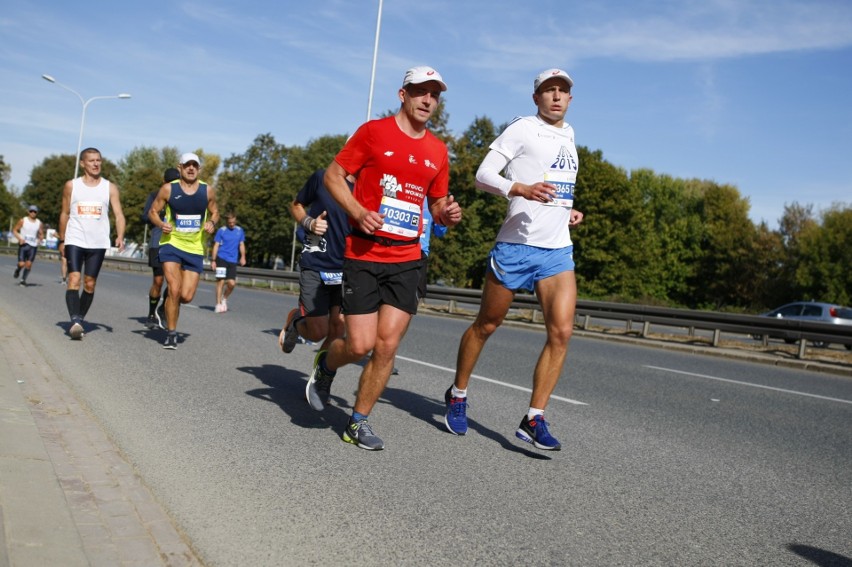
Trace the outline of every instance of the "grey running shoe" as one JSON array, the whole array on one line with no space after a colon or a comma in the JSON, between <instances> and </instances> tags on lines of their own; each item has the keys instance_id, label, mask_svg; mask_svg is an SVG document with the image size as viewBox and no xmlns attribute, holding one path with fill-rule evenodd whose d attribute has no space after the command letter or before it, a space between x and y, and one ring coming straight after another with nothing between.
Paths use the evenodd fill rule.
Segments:
<instances>
[{"instance_id":1,"label":"grey running shoe","mask_svg":"<svg viewBox=\"0 0 852 567\"><path fill-rule=\"evenodd\" d=\"M296 328L296 323L298 320L299 308L294 308L289 312L285 326L282 331L283 335L283 339L280 340L280 345L283 352L288 353L292 352L298 341L299 334Z\"/></svg>"},{"instance_id":2,"label":"grey running shoe","mask_svg":"<svg viewBox=\"0 0 852 567\"><path fill-rule=\"evenodd\" d=\"M342 437L345 442L350 443L367 450L382 450L384 447L383 441L379 437L375 435L366 419L356 422L350 418Z\"/></svg>"},{"instance_id":3,"label":"grey running shoe","mask_svg":"<svg viewBox=\"0 0 852 567\"><path fill-rule=\"evenodd\" d=\"M163 302L156 308L155 313L159 327L165 330L167 327L167 320L165 311L164 302Z\"/></svg>"},{"instance_id":4,"label":"grey running shoe","mask_svg":"<svg viewBox=\"0 0 852 567\"><path fill-rule=\"evenodd\" d=\"M69 332L72 339L75 340L80 340L84 335L84 329L79 320L73 320L72 325Z\"/></svg>"},{"instance_id":5,"label":"grey running shoe","mask_svg":"<svg viewBox=\"0 0 852 567\"><path fill-rule=\"evenodd\" d=\"M19 285L20 286L25 287L27 286L27 282L24 280L20 280Z\"/></svg>"},{"instance_id":6,"label":"grey running shoe","mask_svg":"<svg viewBox=\"0 0 852 567\"><path fill-rule=\"evenodd\" d=\"M330 397L330 388L334 378L335 374L329 374L323 371L319 365L319 361L328 351L322 350L317 353L314 362L314 369L311 374L307 383L306 390L306 398L311 408L317 411L322 411L327 404Z\"/></svg>"},{"instance_id":7,"label":"grey running shoe","mask_svg":"<svg viewBox=\"0 0 852 567\"><path fill-rule=\"evenodd\" d=\"M155 329L160 328L159 321L155 311L155 313L148 316L146 320L145 326L149 329Z\"/></svg>"},{"instance_id":8,"label":"grey running shoe","mask_svg":"<svg viewBox=\"0 0 852 567\"><path fill-rule=\"evenodd\" d=\"M177 334L173 334L169 333L166 338L163 344L163 349L176 350L177 348Z\"/></svg>"}]
</instances>

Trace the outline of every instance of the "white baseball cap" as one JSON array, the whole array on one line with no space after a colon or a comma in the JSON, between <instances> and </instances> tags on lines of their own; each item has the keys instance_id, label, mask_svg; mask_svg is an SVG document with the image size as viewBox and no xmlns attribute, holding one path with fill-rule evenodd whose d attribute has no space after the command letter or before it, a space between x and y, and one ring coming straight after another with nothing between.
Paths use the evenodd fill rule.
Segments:
<instances>
[{"instance_id":1,"label":"white baseball cap","mask_svg":"<svg viewBox=\"0 0 852 567\"><path fill-rule=\"evenodd\" d=\"M542 83L543 83L547 80L555 77L563 79L568 85L569 89L573 87L573 81L569 75L563 70L557 68L553 68L544 71L537 75L534 81L534 92L537 92Z\"/></svg>"},{"instance_id":2,"label":"white baseball cap","mask_svg":"<svg viewBox=\"0 0 852 567\"><path fill-rule=\"evenodd\" d=\"M200 158L194 153L184 153L180 156L179 165L183 165L191 161L195 161L200 167L201 162Z\"/></svg>"},{"instance_id":3,"label":"white baseball cap","mask_svg":"<svg viewBox=\"0 0 852 567\"><path fill-rule=\"evenodd\" d=\"M418 66L407 70L404 79L402 87L404 87L410 84L419 84L431 81L435 81L439 83L442 91L446 91L447 87L438 71L428 66Z\"/></svg>"}]
</instances>

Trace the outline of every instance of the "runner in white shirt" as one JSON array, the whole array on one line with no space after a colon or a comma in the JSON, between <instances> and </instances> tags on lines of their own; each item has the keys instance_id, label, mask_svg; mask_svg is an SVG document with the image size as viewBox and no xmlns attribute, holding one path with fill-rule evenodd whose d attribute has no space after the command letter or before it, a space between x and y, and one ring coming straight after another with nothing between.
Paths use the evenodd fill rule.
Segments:
<instances>
[{"instance_id":1,"label":"runner in white shirt","mask_svg":"<svg viewBox=\"0 0 852 567\"><path fill-rule=\"evenodd\" d=\"M94 148L85 148L79 156L83 176L67 181L63 189L59 228L59 238L61 253L68 263L68 278L66 294L66 304L71 320L69 332L72 339L79 340L85 335L82 323L92 302L97 278L107 250L111 245L109 212L111 208L115 221L116 236L115 245L120 252L124 250L125 219L122 209L117 186L101 176L102 157L100 151Z\"/></svg>"},{"instance_id":2,"label":"runner in white shirt","mask_svg":"<svg viewBox=\"0 0 852 567\"><path fill-rule=\"evenodd\" d=\"M518 289L534 290L544 315L547 338L535 368L530 406L516 432L517 437L543 450L561 450L561 444L550 434L543 413L561 373L573 327L577 292L574 272L573 249L569 228L582 222L583 214L573 209L573 194L578 168L573 128L563 121L572 97L573 81L564 70L550 68L535 77L533 99L538 110L536 115L515 119L492 144L476 175L476 186L481 189L509 199L508 212L489 257L488 271L477 318L460 340L454 385L445 392L446 410L445 425L452 434L463 435L467 432L467 387L478 358L487 340L503 321Z\"/></svg>"},{"instance_id":3,"label":"runner in white shirt","mask_svg":"<svg viewBox=\"0 0 852 567\"><path fill-rule=\"evenodd\" d=\"M39 244L44 237L44 225L37 217L39 209L34 205L28 206L28 216L20 219L13 228L13 235L18 241L19 246L17 267L14 273L15 280L21 274L20 286L26 287L27 283L26 281L31 269L36 256Z\"/></svg>"}]
</instances>

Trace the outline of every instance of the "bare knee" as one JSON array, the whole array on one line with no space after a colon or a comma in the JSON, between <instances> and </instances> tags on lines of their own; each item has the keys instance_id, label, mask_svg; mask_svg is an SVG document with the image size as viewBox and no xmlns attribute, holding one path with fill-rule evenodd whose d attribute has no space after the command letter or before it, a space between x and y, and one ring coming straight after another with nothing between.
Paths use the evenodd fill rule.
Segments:
<instances>
[{"instance_id":1,"label":"bare knee","mask_svg":"<svg viewBox=\"0 0 852 567\"><path fill-rule=\"evenodd\" d=\"M548 327L547 331L548 337L548 341L555 344L567 345L573 334L573 324L564 324L560 325L553 325Z\"/></svg>"},{"instance_id":2,"label":"bare knee","mask_svg":"<svg viewBox=\"0 0 852 567\"><path fill-rule=\"evenodd\" d=\"M373 349L374 345L366 343L367 342L352 339L348 335L346 338L346 348L352 359L359 359L368 355Z\"/></svg>"},{"instance_id":3,"label":"bare knee","mask_svg":"<svg viewBox=\"0 0 852 567\"><path fill-rule=\"evenodd\" d=\"M499 328L503 321L503 318L497 319L487 319L477 318L471 327L472 332L476 334L476 336L482 340L486 340Z\"/></svg>"}]
</instances>

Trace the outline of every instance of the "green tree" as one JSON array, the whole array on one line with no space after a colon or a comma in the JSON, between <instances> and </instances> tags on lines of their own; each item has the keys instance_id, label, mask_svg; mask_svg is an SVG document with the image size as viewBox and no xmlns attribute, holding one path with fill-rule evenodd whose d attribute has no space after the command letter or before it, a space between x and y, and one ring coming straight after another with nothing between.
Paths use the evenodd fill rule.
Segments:
<instances>
[{"instance_id":1,"label":"green tree","mask_svg":"<svg viewBox=\"0 0 852 567\"><path fill-rule=\"evenodd\" d=\"M116 183L120 190L122 206L127 221L126 240L141 243L146 242L150 230L142 218L144 205L150 193L158 190L163 183L163 172L170 167L175 167L179 158L179 151L173 147L158 148L152 147L137 147L126 154L119 162L119 171Z\"/></svg>"},{"instance_id":2,"label":"green tree","mask_svg":"<svg viewBox=\"0 0 852 567\"><path fill-rule=\"evenodd\" d=\"M689 281L694 276L697 258L700 254L700 219L697 213L697 200L684 181L665 175L658 175L648 169L639 169L631 173L630 183L634 185L639 195L638 206L643 207L649 215L647 230L652 232L643 240L650 259L646 268L643 292L646 297L667 304L683 304L691 301L692 291Z\"/></svg>"},{"instance_id":3,"label":"green tree","mask_svg":"<svg viewBox=\"0 0 852 567\"><path fill-rule=\"evenodd\" d=\"M463 209L462 223L449 230L442 239L431 239L429 278L431 282L441 279L452 285L459 287L482 288L486 271L486 259L506 212L507 200L499 196L489 194L475 187L475 176L478 168L488 151L488 147L498 134L493 123L489 118L477 118L459 138L449 140L448 147L451 157L449 187L450 193Z\"/></svg>"},{"instance_id":4,"label":"green tree","mask_svg":"<svg viewBox=\"0 0 852 567\"><path fill-rule=\"evenodd\" d=\"M646 242L654 237L648 211L640 205L641 195L637 185L631 184L625 171L604 160L601 151L592 151L579 145L578 154L580 167L575 190L575 207L584 213L584 222L572 231L577 269L578 293L585 297L626 300L647 295L645 282L650 266L650 252L655 248Z\"/></svg>"},{"instance_id":5,"label":"green tree","mask_svg":"<svg viewBox=\"0 0 852 567\"><path fill-rule=\"evenodd\" d=\"M708 181L696 181L702 196L700 211L702 221L701 252L693 285L695 303L692 307L716 309L747 306L755 301L748 293L755 273L754 255L755 229L748 216L749 204L732 185L721 185Z\"/></svg>"},{"instance_id":6,"label":"green tree","mask_svg":"<svg viewBox=\"0 0 852 567\"><path fill-rule=\"evenodd\" d=\"M233 211L237 216L246 233L248 264L255 266L270 266L277 254L289 255L292 244L292 218L289 212L289 205L295 193L287 189L286 180L290 149L277 143L271 134L264 134L257 137L244 154L231 156L224 161L224 169L217 180L217 187L220 212Z\"/></svg>"},{"instance_id":7,"label":"green tree","mask_svg":"<svg viewBox=\"0 0 852 567\"><path fill-rule=\"evenodd\" d=\"M835 205L821 214L822 220L820 225L809 224L799 235L800 262L796 271L796 279L804 298L849 305L852 301L852 273L849 268L852 264L852 208Z\"/></svg>"},{"instance_id":8,"label":"green tree","mask_svg":"<svg viewBox=\"0 0 852 567\"><path fill-rule=\"evenodd\" d=\"M11 172L11 166L5 163L3 156L0 156L0 224L0 228L4 231L8 229L10 224L13 226L17 219L23 217L24 211L18 199L12 193L7 186Z\"/></svg>"},{"instance_id":9,"label":"green tree","mask_svg":"<svg viewBox=\"0 0 852 567\"><path fill-rule=\"evenodd\" d=\"M783 214L779 221L778 235L781 240L783 251L782 263L779 272L779 294L776 301L770 303L770 307L784 303L799 300L803 297L804 290L800 286L796 275L803 258L800 243L801 234L818 227L818 222L813 211L813 205L803 205L795 202L791 204L785 204Z\"/></svg>"}]
</instances>

